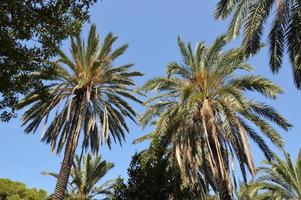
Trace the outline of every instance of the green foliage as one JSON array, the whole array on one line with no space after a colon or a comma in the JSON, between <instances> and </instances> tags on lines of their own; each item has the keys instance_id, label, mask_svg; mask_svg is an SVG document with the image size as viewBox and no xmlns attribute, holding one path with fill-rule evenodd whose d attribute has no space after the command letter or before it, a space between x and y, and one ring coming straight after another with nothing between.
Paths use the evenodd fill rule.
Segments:
<instances>
[{"instance_id":1,"label":"green foliage","mask_svg":"<svg viewBox=\"0 0 301 200\"><path fill-rule=\"evenodd\" d=\"M222 50L227 41L226 36L220 36L211 46L206 47L204 43L198 43L193 51L191 44L186 44L178 38L178 43L183 62L172 62L167 65L167 75L149 80L140 90L146 92L158 92L145 103L148 107L140 120L142 126L155 125L154 135L165 141L169 157L177 162L185 183L192 185L198 185L206 195L210 186L219 193L221 199L231 199L230 195L233 190L233 182L235 182L234 165L237 160L245 181L248 171L255 175L255 169L251 147L249 143L249 139L254 141L269 160L273 158L272 151L263 138L265 137L278 147L283 147L283 140L270 123L274 123L284 130L288 130L291 125L274 109L264 103L248 99L244 92L256 92L270 99L275 99L282 91L279 87L269 80L260 76L248 75L241 73L237 74L238 70L250 72L253 68L246 63L243 50L235 48L224 52ZM251 128L251 124L258 126L260 133Z\"/></svg>"},{"instance_id":2,"label":"green foliage","mask_svg":"<svg viewBox=\"0 0 301 200\"><path fill-rule=\"evenodd\" d=\"M259 167L257 176L255 180L250 184L249 183L248 192L250 194L256 194L258 199L271 199L280 200L284 199L289 200L301 199L301 151L300 149L297 159L294 164L292 160L288 153L284 152L284 160L277 156L276 155L274 160L270 161L264 161L262 167Z\"/></svg>"},{"instance_id":3,"label":"green foliage","mask_svg":"<svg viewBox=\"0 0 301 200\"><path fill-rule=\"evenodd\" d=\"M18 182L12 181L8 179L0 179L0 200L42 200L47 198L47 194L46 191L40 189L40 190L33 188L31 189L27 188L25 184Z\"/></svg>"},{"instance_id":4,"label":"green foliage","mask_svg":"<svg viewBox=\"0 0 301 200\"><path fill-rule=\"evenodd\" d=\"M181 200L187 200L198 199L197 191L190 190L187 188L183 188L179 170L177 167L173 168L169 165L168 159L164 154L162 146L156 140L151 146L149 150L138 153L133 156L128 172L129 178L126 185L121 178L118 178L113 186L114 192L111 198L113 200L138 200L142 199L147 200L164 200L168 199Z\"/></svg>"},{"instance_id":5,"label":"green foliage","mask_svg":"<svg viewBox=\"0 0 301 200\"><path fill-rule=\"evenodd\" d=\"M79 33L75 36L71 38L71 59L64 52L57 50L60 57L56 61L51 63L55 72L53 77L45 77L48 84L45 90L48 95L46 96L35 90L26 95L17 105L19 109L29 107L25 112L23 116L23 125L27 125L25 133L35 132L41 124L44 124L42 141L51 144L52 151L61 152L67 144L61 169L56 189L61 191L53 194L62 196L67 187L68 177L80 135L83 134L81 149L86 149L90 148L93 153L97 153L101 144L107 144L110 148L112 140L121 144L125 140L125 135L129 130L125 118L128 117L135 122L136 112L129 104L126 100L130 100L141 103L136 97L132 87L135 85L133 78L143 75L136 71L131 71L132 64L128 64L120 66L114 66L114 61L126 51L128 45L123 45L116 49L112 49L113 43L118 39L111 32L105 37L103 42L100 42L99 37L96 32L96 26L92 25L88 36L87 43L83 42ZM32 74L39 77L44 73L39 70ZM65 184L58 184L63 181Z\"/></svg>"},{"instance_id":6,"label":"green foliage","mask_svg":"<svg viewBox=\"0 0 301 200\"><path fill-rule=\"evenodd\" d=\"M118 177L115 181L113 185L113 192L110 197L111 200L127 200L129 195L128 194L127 190L127 186L124 182L124 180L120 177Z\"/></svg>"},{"instance_id":7,"label":"green foliage","mask_svg":"<svg viewBox=\"0 0 301 200\"><path fill-rule=\"evenodd\" d=\"M127 117L135 121L136 112L128 103L126 99L141 103L134 95L136 94L132 88L135 84L132 78L143 75L136 71L131 71L132 64L127 64L119 66L114 66L114 61L126 51L128 45L124 45L114 50L112 49L113 43L119 38L110 33L106 36L103 43L100 42L97 34L95 25L92 24L86 46L79 34L71 39L71 52L72 58L68 58L62 51L58 50L60 56L58 60L52 63L54 66L55 76L51 78L49 84L46 88L47 99L36 90L30 93L17 103L19 109L29 106L31 107L23 114L23 125L27 125L25 132L29 133L36 131L40 124L48 125L44 134L41 141L51 144L52 150L56 148L58 153L62 150L66 142L66 138L74 131L74 119L84 117L79 123L78 131L83 130L84 136L82 147L87 148L90 146L93 152L98 151L99 145L104 143L110 146L113 139L116 142L122 143L128 128L124 118ZM50 113L54 113L54 119L48 124ZM77 106L80 106L80 113L75 113ZM44 72L38 71L34 75L39 76ZM59 108L60 104L63 108Z\"/></svg>"},{"instance_id":8,"label":"green foliage","mask_svg":"<svg viewBox=\"0 0 301 200\"><path fill-rule=\"evenodd\" d=\"M25 95L34 88L43 92L42 83L38 77L34 78L29 76L32 71L39 70L44 70L49 71L44 75L51 76L51 65L45 61L57 55L55 47L60 45L62 41L70 35L77 33L80 29L83 23L89 19L89 8L97 0L66 0L62 1L56 0L29 0L27 1L13 0L8 1L0 1L0 64L0 78L1 82L0 87L0 107L1 115L0 120L7 121L13 116L14 106L20 94Z\"/></svg>"},{"instance_id":9,"label":"green foliage","mask_svg":"<svg viewBox=\"0 0 301 200\"><path fill-rule=\"evenodd\" d=\"M81 144L82 149L86 149L90 148L93 153L98 152L100 145L105 144L111 147L112 141L122 143L125 139L125 135L129 130L126 121L127 117L134 121L136 117L136 112L133 107L129 105L128 100L140 103L142 102L134 96L136 95L133 87L135 84L133 78L143 75L141 73L131 70L132 64L127 64L116 67L114 61L126 51L128 45L123 45L113 50L113 45L117 38L111 32L105 37L102 43L96 31L96 26L92 24L86 44L81 38L79 33L75 36L71 38L71 59L61 50L57 50L59 55L58 61L52 62L54 69L54 75L46 80L48 84L45 90L47 94L47 98L35 90L24 97L17 105L19 109L29 107L25 112L23 116L23 125L26 125L25 133L35 132L41 124L44 124L42 141L51 144L51 149L59 153L68 145L65 152L60 174L58 180L56 190L60 190L57 195L61 195L66 188L62 189L62 185L67 186L68 178L77 145L81 133L83 137ZM37 71L32 75L40 77L43 76L43 72ZM65 184L58 184L62 181Z\"/></svg>"},{"instance_id":10,"label":"green foliage","mask_svg":"<svg viewBox=\"0 0 301 200\"><path fill-rule=\"evenodd\" d=\"M270 65L271 69L274 73L278 72L282 64L284 54L287 48L291 63L295 84L299 90L301 87L301 27L301 4L300 0L219 0L217 6L216 13L216 17L222 19L227 18L232 12L233 15L228 32L230 37L233 38L237 37L240 33L242 28L244 28L243 33L243 46L247 54L254 54L258 52L262 46L261 41L267 19L271 16L273 20L269 26L269 38L268 38L270 57Z\"/></svg>"},{"instance_id":11,"label":"green foliage","mask_svg":"<svg viewBox=\"0 0 301 200\"><path fill-rule=\"evenodd\" d=\"M79 156L75 156L71 173L71 179L69 183L68 191L66 193L66 200L91 200L100 199L101 195L107 195L111 194L112 185L114 180L107 181L101 185L97 185L101 180L107 173L108 171L114 167L114 164L102 160L101 156L88 154L88 155L81 158ZM49 175L57 178L58 174L55 173L43 172L44 175Z\"/></svg>"}]
</instances>

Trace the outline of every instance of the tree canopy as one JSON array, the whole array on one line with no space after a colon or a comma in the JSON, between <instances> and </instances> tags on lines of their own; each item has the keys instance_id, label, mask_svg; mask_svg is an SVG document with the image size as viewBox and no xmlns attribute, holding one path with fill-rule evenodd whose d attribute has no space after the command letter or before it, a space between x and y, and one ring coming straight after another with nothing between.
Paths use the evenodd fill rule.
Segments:
<instances>
[{"instance_id":1,"label":"tree canopy","mask_svg":"<svg viewBox=\"0 0 301 200\"><path fill-rule=\"evenodd\" d=\"M27 74L37 69L49 71L46 75L51 75L51 65L46 61L57 54L54 46L58 46L69 36L79 31L83 23L89 19L89 8L97 0L67 0L63 1L55 0L26 0L22 1L18 0L10 0L8 1L0 1L0 77L1 81L0 88L0 120L7 121L14 116L14 106L20 94L26 94L33 88L38 89L41 93L43 90L42 84L38 76L34 79Z\"/></svg>"},{"instance_id":2,"label":"tree canopy","mask_svg":"<svg viewBox=\"0 0 301 200\"><path fill-rule=\"evenodd\" d=\"M245 181L247 171L254 175L255 169L252 152L249 140L253 140L269 161L273 157L271 149L264 139L265 137L278 147L283 147L283 139L273 127L272 123L287 131L291 126L285 118L272 107L262 102L250 99L245 92L256 92L270 99L274 99L282 92L281 88L268 79L257 75L241 74L237 75L238 70L249 72L254 68L247 63L242 48L235 48L222 51L227 42L226 36L221 36L214 41L212 45L208 46L201 42L196 44L194 51L191 43L185 44L179 37L178 42L182 62L170 62L166 68L166 76L156 77L148 81L140 90L144 92L156 92L156 94L145 102L147 108L140 121L142 126L155 125L154 135L164 139L169 146L169 156L176 160L186 183L190 185L197 185L207 193L209 186L213 187L223 200L231 199L230 195L233 190L233 184L236 180L231 166L237 161ZM253 125L261 131L254 130Z\"/></svg>"},{"instance_id":3,"label":"tree canopy","mask_svg":"<svg viewBox=\"0 0 301 200\"><path fill-rule=\"evenodd\" d=\"M24 183L12 181L8 179L6 179L0 178L0 200L40 200L45 199L47 198L47 194L46 191L39 189L31 188L31 189L27 187Z\"/></svg>"},{"instance_id":4,"label":"tree canopy","mask_svg":"<svg viewBox=\"0 0 301 200\"><path fill-rule=\"evenodd\" d=\"M191 200L197 198L197 191L189 190L188 188L182 187L182 183L180 174L179 169L175 164L175 166L171 166L165 153L164 149L157 139L155 140L149 149L135 154L132 158L130 166L128 169L128 174L129 178L126 184L123 180L124 179L118 178L113 186L114 192L111 198L113 200L138 200L142 199L147 200L164 200L168 199L181 200Z\"/></svg>"},{"instance_id":5,"label":"tree canopy","mask_svg":"<svg viewBox=\"0 0 301 200\"><path fill-rule=\"evenodd\" d=\"M142 103L135 95L137 94L134 89L135 83L134 78L138 76L143 76L140 72L132 70L133 64L128 64L118 65L114 62L129 48L127 44L114 48L113 46L118 37L111 33L107 34L102 42L96 32L96 26L92 25L86 41L82 39L80 33L71 38L70 59L63 51L58 50L59 57L57 61L52 63L54 67L55 75L51 78L45 76L45 81L48 81L46 89L48 95L47 98L35 90L24 97L18 104L18 108L28 108L23 117L23 125L26 125L25 133L35 133L39 126L44 124L42 141L50 144L53 151L56 150L58 154L65 148L64 156L56 187L54 194L54 199L58 196L60 200L64 195L66 189L74 155L80 139L80 135L82 135L81 147L86 150L90 149L94 153L98 152L100 145L105 144L110 148L112 142L121 144L125 139L125 135L130 131L125 118L128 118L135 122L137 114L133 107L129 104L128 100L139 103ZM38 70L32 75L40 76L44 71Z\"/></svg>"},{"instance_id":6,"label":"tree canopy","mask_svg":"<svg viewBox=\"0 0 301 200\"><path fill-rule=\"evenodd\" d=\"M22 124L25 128L25 133L34 133L40 129L42 133L41 141L51 146L51 150L58 154L64 152L59 173L43 173L57 178L55 189L52 195L41 189L29 188L23 183L0 178L0 200L98 200L102 198L113 200L252 200L292 200L301 199L301 149L295 163L289 154L284 151L285 143L279 131L289 131L292 126L287 119L269 104L259 99L263 97L269 101L275 99L284 92L276 83L253 72L254 67L249 64L247 59L256 54L264 47L262 43L265 32L266 22L270 23L268 35L269 55L269 65L273 73L278 73L282 65L286 50L292 68L294 81L297 88L301 90L301 0L217 0L215 17L221 19L232 17L227 33L218 37L210 46L201 41L193 47L191 43L186 43L178 36L178 46L181 60L168 62L165 74L152 78L137 90L135 78L144 75L138 71L133 71L132 64L122 64L116 60L128 50L128 44L115 47L117 36L110 32L102 39L96 32L96 25L92 24L86 40L81 38L81 30L84 23L89 22L91 6L98 0L0 0L0 122L7 122L16 115L15 109L28 109L23 113ZM122 144L131 128L127 119L142 127L150 126L152 132L139 138L136 142L151 139L149 148L134 155L128 169L128 180L120 178L97 184L114 165L105 161L99 156L100 146L104 144L111 148L113 143ZM256 168L252 147L252 142L266 158L261 167ZM242 44L237 48L225 48L230 40L237 37L243 32ZM70 37L70 52L66 53L60 49L63 41ZM131 103L145 104L145 112L138 118L137 108ZM284 159L276 155L271 147L276 147L284 152ZM237 186L237 177L243 178L243 183ZM81 148L80 156L75 155L77 148ZM146 101L141 101L139 95L145 95ZM248 183L249 173L253 178ZM128 156L122 152L119 156ZM235 170L241 171L239 176Z\"/></svg>"}]
</instances>

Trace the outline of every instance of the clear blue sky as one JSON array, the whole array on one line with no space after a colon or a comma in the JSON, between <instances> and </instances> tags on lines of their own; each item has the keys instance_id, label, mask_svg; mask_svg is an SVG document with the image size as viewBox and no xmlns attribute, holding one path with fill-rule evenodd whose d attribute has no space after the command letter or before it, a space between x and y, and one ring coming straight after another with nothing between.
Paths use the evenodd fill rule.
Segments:
<instances>
[{"instance_id":1,"label":"clear blue sky","mask_svg":"<svg viewBox=\"0 0 301 200\"><path fill-rule=\"evenodd\" d=\"M118 61L122 63L135 63L135 68L144 73L145 77L137 79L137 84L141 86L147 79L164 74L166 64L171 60L180 60L176 40L179 35L186 41L194 43L198 41L206 41L208 45L218 36L227 30L227 22L218 21L213 19L213 12L216 1L210 0L205 1L199 0L130 0L105 0L94 5L91 11L91 21L97 25L97 30L102 38L110 31L119 36L118 44L129 43L130 46L127 53ZM25 135L20 127L20 117L6 124L0 122L0 176L23 182L32 187L42 188L52 193L56 181L51 177L42 176L40 171L58 171L62 157L51 153L49 146L40 142L41 135L39 131L34 135ZM288 133L280 131L286 142L286 148L295 157L300 147L301 141L300 133L301 127L300 118L301 92L296 90L293 84L291 76L291 68L286 59L279 75L272 75L268 68L268 54L265 48L260 54L250 60L250 63L257 67L254 73L263 75L279 84L286 92L275 101L268 101L293 124L294 128ZM107 178L114 178L118 176L127 177L127 169L132 155L146 146L146 144L134 145L130 143L149 130L142 130L136 125L130 122L130 133L127 138L127 142L121 147L115 144L110 152L105 146L101 150L105 159L115 163L115 168L108 174ZM264 158L256 146L252 145L257 165ZM139 113L143 112L143 107L135 105ZM84 35L86 35L89 25L84 27ZM64 49L68 50L68 41L64 45ZM234 45L239 43L234 41Z\"/></svg>"}]
</instances>

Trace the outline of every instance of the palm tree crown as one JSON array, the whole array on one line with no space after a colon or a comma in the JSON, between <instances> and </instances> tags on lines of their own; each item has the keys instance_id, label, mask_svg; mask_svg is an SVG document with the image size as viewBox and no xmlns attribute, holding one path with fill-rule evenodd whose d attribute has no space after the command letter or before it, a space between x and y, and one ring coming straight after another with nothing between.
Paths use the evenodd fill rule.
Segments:
<instances>
[{"instance_id":1,"label":"palm tree crown","mask_svg":"<svg viewBox=\"0 0 301 200\"><path fill-rule=\"evenodd\" d=\"M275 155L275 160L271 161L264 161L265 166L259 168L259 171L257 175L258 178L252 183L250 184L249 189L249 193L255 193L255 192L259 193L262 198L280 200L284 199L289 200L301 199L301 150L300 150L295 164L293 163L289 154L284 152L285 159L281 159L281 158Z\"/></svg>"},{"instance_id":2,"label":"palm tree crown","mask_svg":"<svg viewBox=\"0 0 301 200\"><path fill-rule=\"evenodd\" d=\"M301 12L301 2L297 0L224 0L219 0L216 11L216 17L222 19L226 18L233 12L233 17L230 24L229 33L231 37L235 37L239 35L242 26L244 26L243 46L245 47L247 53L255 53L262 47L261 38L264 32L264 25L269 16L273 16L273 20L270 25L269 36L270 66L273 72L278 72L283 60L283 56L286 49L287 48L293 69L294 81L297 88L301 89Z\"/></svg>"},{"instance_id":3,"label":"palm tree crown","mask_svg":"<svg viewBox=\"0 0 301 200\"><path fill-rule=\"evenodd\" d=\"M82 148L87 149L89 146L93 152L97 152L100 144L105 143L110 147L112 138L116 142L122 142L128 129L128 127L125 121L125 116L135 120L136 113L134 109L127 103L126 99L130 99L137 102L141 102L135 97L131 86L134 85L133 77L140 76L141 73L134 71L130 71L132 64L120 66L114 66L113 61L125 52L128 46L124 45L112 51L112 45L116 41L117 37L110 32L105 38L103 43L100 43L98 35L96 33L96 27L92 25L88 37L87 44L81 39L79 34L71 38L71 50L72 60L68 56L58 49L59 59L53 65L56 73L46 89L47 94L46 98L35 90L18 103L20 108L32 105L23 115L23 125L27 125L25 130L27 133L36 131L44 119L44 129L42 141L51 144L51 148L59 153L65 146L65 153L60 174L63 178L58 178L56 190L60 191L58 197L56 191L53 199L62 199L67 185L68 179L79 137L81 132L83 133ZM53 120L48 124L49 119Z\"/></svg>"},{"instance_id":4,"label":"palm tree crown","mask_svg":"<svg viewBox=\"0 0 301 200\"><path fill-rule=\"evenodd\" d=\"M270 200L263 194L258 192L258 190L251 190L250 187L251 189L250 185L248 185L244 183L243 183L239 185L239 190L234 193L236 193L235 198L237 200ZM252 181L251 183L248 184L252 184Z\"/></svg>"},{"instance_id":5,"label":"palm tree crown","mask_svg":"<svg viewBox=\"0 0 301 200\"><path fill-rule=\"evenodd\" d=\"M67 192L66 199L71 200L88 200L99 199L98 197L101 195L109 195L111 192L113 180L108 181L101 185L97 187L97 183L106 175L108 171L114 167L114 163L109 163L103 160L102 160L101 156L97 155L93 156L90 154L81 158L76 155L74 160L73 165L71 172L71 180L69 183L69 188ZM50 175L56 178L58 177L58 174L54 173L43 172L44 175Z\"/></svg>"},{"instance_id":6,"label":"palm tree crown","mask_svg":"<svg viewBox=\"0 0 301 200\"><path fill-rule=\"evenodd\" d=\"M84 132L83 148L90 145L93 151L98 150L99 142L105 142L110 145L112 136L114 140L120 142L124 139L125 133L128 129L124 116L129 117L134 120L136 114L133 108L125 101L123 97L139 102L141 102L133 96L130 86L134 85L132 77L142 75L138 72L129 72L132 64L125 65L116 67L112 65L114 60L125 52L129 45L124 45L112 52L112 45L116 41L117 37L110 33L105 37L103 45L99 43L99 38L96 33L96 28L93 24L91 28L86 46L79 36L71 37L71 49L72 59L68 58L62 51L59 51L60 58L54 64L56 76L51 82L47 89L48 94L47 98L43 98L40 94L35 91L27 96L18 103L20 108L33 104L25 113L23 117L23 124L27 126L25 132L35 132L44 118L46 124L51 111L55 111L54 118L44 133L42 140L51 144L53 151L57 146L57 152L61 151L72 128L72 118L79 99L81 104L80 114L83 116L80 125ZM62 106L61 110L58 106Z\"/></svg>"},{"instance_id":7,"label":"palm tree crown","mask_svg":"<svg viewBox=\"0 0 301 200\"><path fill-rule=\"evenodd\" d=\"M202 188L207 188L209 183L219 191L220 199L230 199L229 194L232 190L230 162L236 156L242 172L245 178L247 168L253 175L255 171L251 149L249 145L248 138L252 139L269 159L273 157L272 152L262 136L251 127L249 122L258 127L263 134L279 147L283 147L283 141L280 136L272 127L269 122L275 123L286 131L290 127L289 123L271 107L258 101L250 100L244 95L244 91L255 91L273 100L282 90L272 82L260 76L246 75L238 75L236 71L241 70L251 71L252 67L246 63L241 49L231 49L222 53L222 49L226 42L226 36L221 36L209 48L202 43L198 43L193 51L191 44L185 45L179 38L178 41L183 63L172 62L167 65L167 77L158 77L150 80L142 87L140 91L158 91L158 94L146 101L148 108L140 120L142 125L152 124L156 126L154 133L159 136L165 141L171 157L175 157L187 183L194 183L201 184Z\"/></svg>"}]
</instances>

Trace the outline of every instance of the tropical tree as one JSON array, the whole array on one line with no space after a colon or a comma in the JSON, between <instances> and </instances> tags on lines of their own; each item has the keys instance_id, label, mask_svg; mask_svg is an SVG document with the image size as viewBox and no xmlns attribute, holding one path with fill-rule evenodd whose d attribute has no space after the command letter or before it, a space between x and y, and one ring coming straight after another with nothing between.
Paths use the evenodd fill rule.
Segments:
<instances>
[{"instance_id":1,"label":"tropical tree","mask_svg":"<svg viewBox=\"0 0 301 200\"><path fill-rule=\"evenodd\" d=\"M293 163L289 154L284 152L284 160L277 156L276 155L274 160L270 161L264 161L264 166L260 167L257 176L257 178L254 183L250 184L249 189L251 193L259 192L264 199L286 200L290 200L301 199L301 151L300 149L297 160Z\"/></svg>"},{"instance_id":2,"label":"tropical tree","mask_svg":"<svg viewBox=\"0 0 301 200\"><path fill-rule=\"evenodd\" d=\"M103 43L100 43L99 38L97 34L95 25L92 25L88 36L87 45L81 39L79 34L71 38L71 51L72 59L68 58L62 51L58 50L60 57L57 61L53 63L56 73L55 77L47 82L49 84L45 92L41 93L37 91L32 92L19 102L18 107L21 108L32 105L23 115L23 125L27 125L25 133L35 132L44 119L44 124L42 142L50 143L51 149L59 153L65 148L63 160L57 181L53 198L61 200L64 196L74 156L79 139L80 133L83 133L82 148L87 149L89 146L92 152L97 152L100 144L107 144L110 149L112 139L116 142L122 143L125 138L125 133L129 130L125 120L126 116L135 121L136 111L127 103L126 99L130 99L136 102L140 102L134 95L132 88L134 84L133 78L142 74L135 71L130 71L132 64L120 66L114 66L112 62L126 51L128 45L124 45L112 51L112 45L116 41L117 37L110 32L105 38ZM48 124L49 119L53 120ZM39 76L39 72L34 75ZM44 93L48 94L46 97Z\"/></svg>"},{"instance_id":3,"label":"tropical tree","mask_svg":"<svg viewBox=\"0 0 301 200\"><path fill-rule=\"evenodd\" d=\"M215 14L216 18L223 19L227 18L232 12L233 14L229 29L229 36L233 38L237 37L240 34L242 26L244 28L243 33L243 45L247 54L255 54L262 46L261 42L264 31L264 24L270 16L274 18L270 24L268 38L270 57L270 65L271 69L274 73L278 72L282 64L284 53L287 49L291 62L295 85L301 90L301 11L301 2L297 0L219 0L217 6L216 12Z\"/></svg>"},{"instance_id":4,"label":"tropical tree","mask_svg":"<svg viewBox=\"0 0 301 200\"><path fill-rule=\"evenodd\" d=\"M250 185L249 185L242 183L241 185L240 183L239 189L240 190L236 191L235 199L240 200L268 200L265 195L264 195L258 192L260 191L253 188L251 189ZM249 183L252 184L252 183L253 182Z\"/></svg>"},{"instance_id":5,"label":"tropical tree","mask_svg":"<svg viewBox=\"0 0 301 200\"><path fill-rule=\"evenodd\" d=\"M95 199L101 195L109 195L111 192L113 181L114 180L110 180L99 186L95 185L107 174L107 172L114 167L114 163L109 163L103 160L102 160L101 156L97 155L93 156L90 154L81 158L76 155L73 164L70 175L71 175L71 180L68 185L69 185L68 191L65 199L72 200L91 200ZM58 179L58 174L55 173L43 172L44 175L50 175Z\"/></svg>"},{"instance_id":6,"label":"tropical tree","mask_svg":"<svg viewBox=\"0 0 301 200\"><path fill-rule=\"evenodd\" d=\"M255 175L255 169L251 149L249 143L249 137L257 144L268 160L273 158L272 152L262 136L250 126L252 124L259 128L260 132L274 144L278 147L283 147L283 140L270 123L274 123L287 131L291 125L275 109L264 103L248 99L244 91L257 92L270 99L274 99L283 91L276 85L264 77L252 75L238 75L237 70L249 71L253 68L245 62L245 58L242 50L237 48L222 52L222 49L226 43L226 36L220 36L210 47L206 47L204 43L198 43L193 51L191 44L186 45L179 37L178 42L183 63L172 62L167 65L167 76L150 79L140 90L144 92L157 91L156 95L145 102L148 107L140 120L143 127L149 124L155 125L155 131L150 135L156 135L164 141L171 157L176 159L186 183L198 185L206 192L210 186L217 190L221 199L231 199L232 185L230 163L234 163L236 156L245 181L247 170Z\"/></svg>"}]
</instances>

